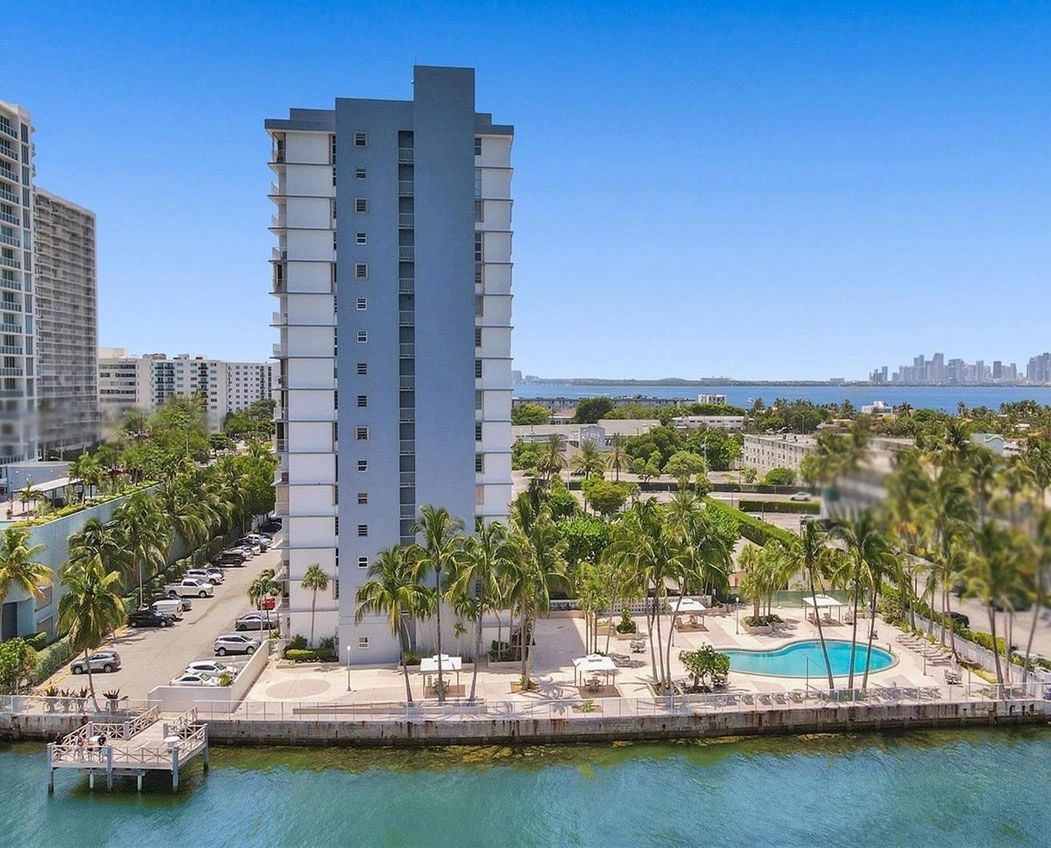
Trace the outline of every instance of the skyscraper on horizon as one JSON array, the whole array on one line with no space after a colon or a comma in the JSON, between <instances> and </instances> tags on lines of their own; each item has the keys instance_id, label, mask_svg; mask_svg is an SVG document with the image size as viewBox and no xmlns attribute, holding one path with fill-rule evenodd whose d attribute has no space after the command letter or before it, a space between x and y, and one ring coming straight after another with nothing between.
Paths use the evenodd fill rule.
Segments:
<instances>
[{"instance_id":1,"label":"skyscraper on horizon","mask_svg":"<svg viewBox=\"0 0 1051 848\"><path fill-rule=\"evenodd\" d=\"M272 141L274 251L272 289L280 304L273 321L281 336L274 352L280 363L276 430L280 464L276 510L285 519L286 552L280 575L289 581L286 633L320 638L333 636L361 662L391 661L402 649L384 616L369 616L355 624L356 594L381 549L415 541L414 522L423 504L444 507L471 532L476 520L505 519L511 494L510 458L511 150L514 129L475 111L473 69L415 67L412 101L337 98L333 110L291 109L288 117L264 122ZM334 579L327 593L314 598L300 583L313 563Z\"/></svg>"}]
</instances>

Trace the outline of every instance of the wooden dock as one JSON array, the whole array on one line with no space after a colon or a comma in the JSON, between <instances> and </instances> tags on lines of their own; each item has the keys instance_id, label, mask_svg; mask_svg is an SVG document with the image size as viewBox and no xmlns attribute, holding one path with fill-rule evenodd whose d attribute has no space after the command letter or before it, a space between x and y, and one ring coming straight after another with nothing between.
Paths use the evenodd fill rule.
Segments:
<instances>
[{"instance_id":1,"label":"wooden dock","mask_svg":"<svg viewBox=\"0 0 1051 848\"><path fill-rule=\"evenodd\" d=\"M207 725L199 721L196 707L172 719L161 718L159 707L155 706L143 712L120 721L89 721L57 743L48 743L48 792L53 794L56 769L73 769L88 776L90 787L94 788L96 776L105 777L108 791L112 789L114 777L135 777L139 791L146 771L170 771L173 791L178 789L180 767L198 755L203 755L204 769L208 770L208 744Z\"/></svg>"}]
</instances>

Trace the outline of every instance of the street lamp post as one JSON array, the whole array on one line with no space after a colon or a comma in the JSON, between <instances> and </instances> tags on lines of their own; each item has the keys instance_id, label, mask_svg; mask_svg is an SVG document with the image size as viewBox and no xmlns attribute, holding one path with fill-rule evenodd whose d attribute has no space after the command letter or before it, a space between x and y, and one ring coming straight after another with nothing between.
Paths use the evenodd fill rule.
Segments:
<instances>
[{"instance_id":1,"label":"street lamp post","mask_svg":"<svg viewBox=\"0 0 1051 848\"><path fill-rule=\"evenodd\" d=\"M806 664L806 676L805 689L808 693L809 689L809 670L810 660L808 655L805 656Z\"/></svg>"},{"instance_id":2,"label":"street lamp post","mask_svg":"<svg viewBox=\"0 0 1051 848\"><path fill-rule=\"evenodd\" d=\"M735 596L735 634L739 634L739 615L740 601L739 596Z\"/></svg>"},{"instance_id":3,"label":"street lamp post","mask_svg":"<svg viewBox=\"0 0 1051 848\"><path fill-rule=\"evenodd\" d=\"M353 691L351 689L351 646L347 644L346 648L347 656L347 692Z\"/></svg>"}]
</instances>

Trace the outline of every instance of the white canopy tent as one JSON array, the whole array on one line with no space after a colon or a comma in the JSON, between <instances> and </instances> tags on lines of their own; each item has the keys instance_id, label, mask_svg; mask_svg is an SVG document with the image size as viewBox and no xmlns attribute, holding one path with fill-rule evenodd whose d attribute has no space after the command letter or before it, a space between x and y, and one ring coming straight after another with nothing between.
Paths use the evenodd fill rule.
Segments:
<instances>
[{"instance_id":1,"label":"white canopy tent","mask_svg":"<svg viewBox=\"0 0 1051 848\"><path fill-rule=\"evenodd\" d=\"M447 672L452 671L456 673L456 685L459 686L460 682L459 674L462 669L462 657L443 654L441 656L441 669L443 674ZM437 674L439 666L438 665L439 655L421 658L420 671L425 675ZM428 684L425 678L425 691Z\"/></svg>"},{"instance_id":2,"label":"white canopy tent","mask_svg":"<svg viewBox=\"0 0 1051 848\"><path fill-rule=\"evenodd\" d=\"M601 673L605 673L608 684L610 674L617 671L617 667L612 658L598 654L590 654L583 657L574 658L574 682L578 685L590 675Z\"/></svg>"},{"instance_id":3,"label":"white canopy tent","mask_svg":"<svg viewBox=\"0 0 1051 848\"><path fill-rule=\"evenodd\" d=\"M701 615L701 627L704 628L704 615L708 609L705 605L696 599L691 597L684 596L680 598L675 597L667 599L673 615L673 619L677 616L689 616L688 626L696 626L696 620L694 616Z\"/></svg>"},{"instance_id":4,"label":"white canopy tent","mask_svg":"<svg viewBox=\"0 0 1051 848\"><path fill-rule=\"evenodd\" d=\"M846 604L828 595L820 594L815 597L804 596L803 599L804 608L808 610L808 618L811 612L815 615L819 615L823 613L828 617L831 616L830 609L842 609Z\"/></svg>"}]
</instances>

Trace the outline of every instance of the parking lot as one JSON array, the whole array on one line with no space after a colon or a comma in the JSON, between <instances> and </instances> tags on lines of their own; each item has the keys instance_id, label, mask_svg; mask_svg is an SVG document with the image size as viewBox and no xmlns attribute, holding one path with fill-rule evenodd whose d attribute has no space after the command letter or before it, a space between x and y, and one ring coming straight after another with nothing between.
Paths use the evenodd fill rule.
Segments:
<instances>
[{"instance_id":1,"label":"parking lot","mask_svg":"<svg viewBox=\"0 0 1051 848\"><path fill-rule=\"evenodd\" d=\"M252 611L247 595L249 584L266 567L277 569L280 563L279 549L273 548L255 556L240 567L225 567L225 582L215 587L215 596L211 598L191 598L192 609L183 613L183 619L170 628L123 628L101 647L115 650L121 655L122 669L109 674L95 673L94 678L96 691L119 689L122 695L135 699L143 699L153 687L167 683L182 672L190 661L213 658L212 642L218 634L234 631L234 620L241 614ZM79 688L87 685L86 675L72 675L67 665L47 682L62 688ZM259 636L259 631L248 631L247 636Z\"/></svg>"}]
</instances>

